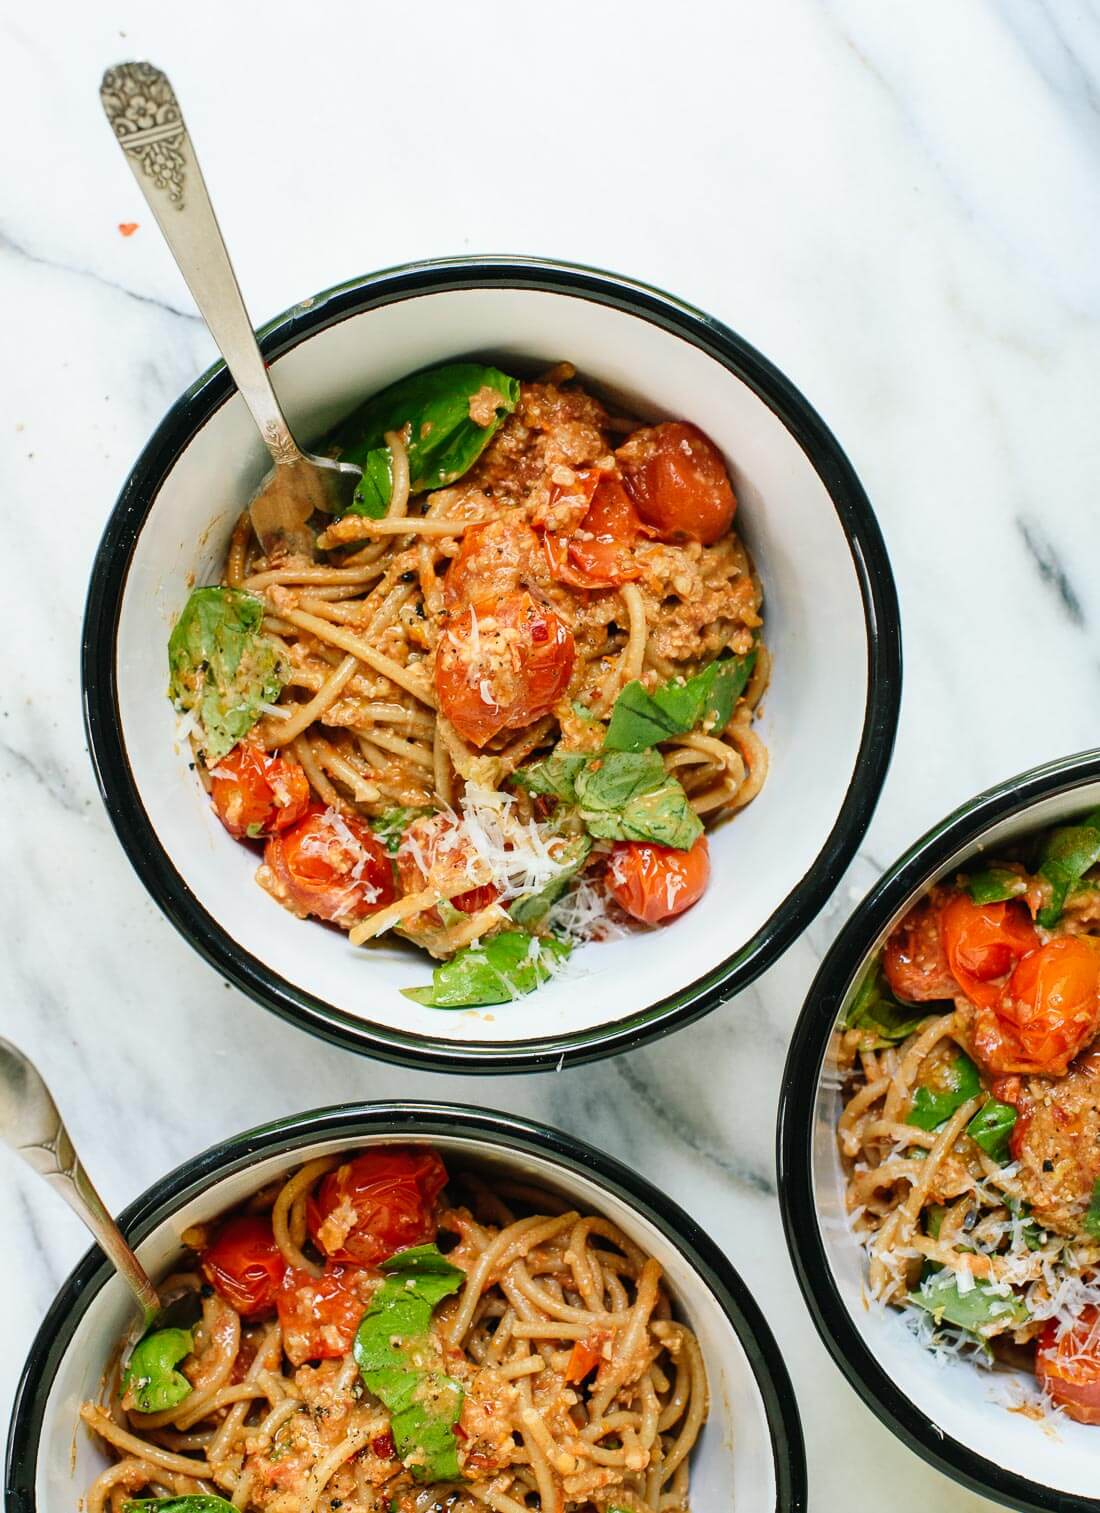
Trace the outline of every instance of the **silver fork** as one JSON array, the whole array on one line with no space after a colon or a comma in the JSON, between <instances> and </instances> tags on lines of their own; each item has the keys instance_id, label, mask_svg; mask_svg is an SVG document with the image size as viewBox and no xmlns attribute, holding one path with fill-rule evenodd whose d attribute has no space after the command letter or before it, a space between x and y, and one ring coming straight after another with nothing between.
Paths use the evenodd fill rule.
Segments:
<instances>
[{"instance_id":1,"label":"silver fork","mask_svg":"<svg viewBox=\"0 0 1100 1513\"><path fill-rule=\"evenodd\" d=\"M204 319L273 459L274 466L249 505L252 523L266 556L314 555L314 538L306 523L315 510L339 515L347 509L362 474L358 467L303 452L290 431L266 369L176 96L166 75L149 62L125 62L105 72L99 93L107 118Z\"/></svg>"}]
</instances>

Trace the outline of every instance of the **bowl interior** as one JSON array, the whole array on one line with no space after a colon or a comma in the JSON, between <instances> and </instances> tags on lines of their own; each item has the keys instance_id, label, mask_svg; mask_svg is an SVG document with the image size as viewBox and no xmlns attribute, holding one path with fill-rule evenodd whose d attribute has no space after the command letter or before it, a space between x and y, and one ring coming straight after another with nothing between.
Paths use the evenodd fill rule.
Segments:
<instances>
[{"instance_id":1,"label":"bowl interior","mask_svg":"<svg viewBox=\"0 0 1100 1513\"><path fill-rule=\"evenodd\" d=\"M583 1209L604 1215L662 1263L676 1310L697 1333L707 1366L711 1391L710 1419L693 1453L691 1479L693 1504L703 1509L730 1506L757 1511L776 1506L776 1482L767 1417L746 1352L725 1310L683 1250L664 1231L594 1179L565 1170L548 1158L499 1148L484 1138L458 1134L433 1137L431 1143L454 1170L465 1159L486 1175L496 1172L539 1182ZM99 1396L103 1376L119 1340L133 1324L133 1307L124 1285L113 1274L88 1305L59 1363L46 1400L38 1458L36 1496L40 1513L65 1513L79 1505L88 1485L108 1462L78 1420L80 1402ZM276 1153L210 1185L155 1228L137 1252L154 1279L169 1269L181 1250L179 1236L188 1225L212 1219L291 1167L334 1150L355 1150L393 1138L397 1130L349 1139L347 1134L301 1146L291 1154Z\"/></svg>"},{"instance_id":2,"label":"bowl interior","mask_svg":"<svg viewBox=\"0 0 1100 1513\"><path fill-rule=\"evenodd\" d=\"M965 1360L941 1361L919 1345L895 1310L866 1305L864 1291L864 1253L848 1227L845 1214L845 1175L837 1147L836 1127L842 1104L838 1079L826 1056L813 1111L813 1180L817 1221L832 1281L851 1324L887 1379L926 1417L931 1448L948 1439L1005 1471L1048 1488L1091 1498L1096 1496L1097 1430L1061 1418L1040 1421L1006 1409L1035 1397L1034 1378L1027 1374L985 1370ZM866 963L880 948L892 928L931 885L977 855L995 856L1000 848L1044 828L1074 818L1100 803L1100 780L1042 800L987 830L980 842L956 851L900 905L853 975L852 984L860 983ZM841 1006L842 1016L852 996L849 989Z\"/></svg>"},{"instance_id":3,"label":"bowl interior","mask_svg":"<svg viewBox=\"0 0 1100 1513\"><path fill-rule=\"evenodd\" d=\"M514 1007L444 1013L409 1002L397 990L429 981L429 960L398 942L356 951L341 933L292 918L251 882L258 858L224 833L189 766L166 695L166 637L192 586L220 578L230 528L263 471L264 458L250 418L236 394L200 428L160 487L137 543L124 590L116 650L121 726L125 750L146 813L173 866L195 899L241 950L302 993L375 1026L458 1043L519 1042L592 1032L673 996L717 970L765 925L806 875L837 821L855 769L868 699L868 650L864 608L847 536L825 486L792 434L753 389L695 344L635 314L558 291L470 288L427 293L352 315L301 342L273 365L280 396L299 435L317 435L361 398L403 374L437 361L480 354L528 373L567 357L585 379L643 417L686 416L714 437L730 464L740 504L737 521L765 581L765 633L775 664L760 731L771 755L771 774L760 798L712 838L713 881L703 901L672 928L575 952L573 972Z\"/></svg>"}]
</instances>

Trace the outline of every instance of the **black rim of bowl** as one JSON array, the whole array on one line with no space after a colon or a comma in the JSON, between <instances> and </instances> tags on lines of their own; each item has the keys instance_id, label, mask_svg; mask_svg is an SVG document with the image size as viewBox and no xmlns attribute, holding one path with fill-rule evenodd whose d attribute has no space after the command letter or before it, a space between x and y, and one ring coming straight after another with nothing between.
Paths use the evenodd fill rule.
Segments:
<instances>
[{"instance_id":1,"label":"black rim of bowl","mask_svg":"<svg viewBox=\"0 0 1100 1513\"><path fill-rule=\"evenodd\" d=\"M261 347L269 362L351 315L427 293L478 288L515 288L567 294L631 313L688 341L735 374L769 406L802 448L829 493L848 541L864 607L868 652L868 692L861 740L849 786L834 826L809 870L759 930L724 963L680 991L621 1020L576 1032L526 1040L463 1042L409 1033L358 1018L285 980L236 943L199 902L169 860L144 809L122 742L115 649L122 598L134 548L160 486L194 436L236 390L222 362L212 366L172 407L137 460L112 512L94 562L83 628L82 673L86 730L95 773L111 822L134 869L167 918L209 963L262 1006L336 1045L404 1065L470 1072L549 1070L630 1049L697 1019L747 986L778 957L818 913L854 854L876 806L892 752L901 696L901 642L897 598L885 546L871 506L846 456L819 416L786 378L732 330L665 293L619 277L557 262L502 257L441 260L414 264L353 280L294 307L262 330Z\"/></svg>"},{"instance_id":2,"label":"black rim of bowl","mask_svg":"<svg viewBox=\"0 0 1100 1513\"><path fill-rule=\"evenodd\" d=\"M761 1311L728 1259L687 1213L632 1169L554 1128L497 1112L466 1106L420 1102L389 1102L326 1108L294 1116L248 1131L213 1147L175 1169L131 1204L117 1221L131 1243L136 1245L174 1212L212 1184L273 1154L289 1154L318 1140L338 1136L350 1142L372 1133L431 1140L446 1135L485 1136L487 1148L550 1159L567 1173L586 1176L652 1223L686 1258L716 1299L745 1351L767 1418L776 1486L775 1513L804 1513L807 1499L805 1458L800 1420L790 1379L777 1345ZM36 1513L35 1485L43 1417L55 1375L79 1322L113 1270L98 1247L91 1248L64 1283L35 1337L17 1391L8 1445L5 1502L9 1513Z\"/></svg>"},{"instance_id":3,"label":"black rim of bowl","mask_svg":"<svg viewBox=\"0 0 1100 1513\"><path fill-rule=\"evenodd\" d=\"M924 889L951 856L976 844L995 824L1025 812L1039 800L1069 792L1083 784L1100 780L1099 748L1036 767L978 795L925 834L886 872L849 920L824 959L808 993L789 1048L781 1090L777 1139L780 1200L786 1236L801 1289L823 1341L847 1380L875 1415L916 1454L969 1489L1027 1513L1096 1513L1097 1501L1051 1489L1000 1467L950 1435L945 1426L923 1414L880 1365L853 1324L835 1282L818 1224L813 1179L813 1114L822 1063L845 995L866 962L868 950L908 898Z\"/></svg>"}]
</instances>

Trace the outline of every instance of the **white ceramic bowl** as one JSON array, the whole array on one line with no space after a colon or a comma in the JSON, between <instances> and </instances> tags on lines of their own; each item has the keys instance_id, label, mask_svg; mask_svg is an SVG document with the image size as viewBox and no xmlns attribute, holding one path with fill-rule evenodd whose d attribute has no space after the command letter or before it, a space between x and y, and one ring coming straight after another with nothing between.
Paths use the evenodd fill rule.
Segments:
<instances>
[{"instance_id":1,"label":"white ceramic bowl","mask_svg":"<svg viewBox=\"0 0 1100 1513\"><path fill-rule=\"evenodd\" d=\"M265 468L265 455L245 407L221 364L212 369L174 406L135 465L107 528L94 568L85 623L84 676L89 743L109 813L134 866L165 913L218 970L273 1011L346 1046L396 1060L477 1070L550 1067L611 1052L699 1016L748 984L803 929L834 886L867 826L889 761L901 692L897 597L870 505L837 443L792 385L732 332L674 300L635 284L569 267L500 259L422 265L366 278L305 302L269 326L262 342L288 415L299 437L316 437L361 399L399 376L434 362L478 354L530 374L561 358L642 418L689 417L713 437L727 457L740 503L737 523L764 578L767 639L775 664L760 731L772 755L770 776L760 798L713 837L711 884L702 902L668 929L586 948L573 957L580 974L556 981L518 1004L486 1011L444 1012L410 1003L398 989L428 979L428 966L399 945L356 951L341 934L290 917L252 882L256 856L224 833L181 751L166 693L166 637L193 584L218 580L233 523Z\"/></svg>"},{"instance_id":2,"label":"white ceramic bowl","mask_svg":"<svg viewBox=\"0 0 1100 1513\"><path fill-rule=\"evenodd\" d=\"M1024 836L1077 817L1100 804L1100 749L1026 772L975 798L927 834L888 871L856 911L826 957L808 995L789 1050L780 1105L779 1146L780 1195L788 1241L804 1293L822 1338L851 1384L888 1427L932 1464L977 1492L1025 1512L1096 1513L1100 1430L1064 1420L1054 1425L1008 1411L1003 1398L1012 1399L1010 1373L993 1374L963 1360L942 1365L908 1333L895 1310L868 1309L864 1302L865 1258L845 1219L845 1177L836 1139L841 1093L828 1056L834 1033L867 966L901 918L931 886L981 852L989 856ZM1020 1382L1034 1390L1033 1377Z\"/></svg>"},{"instance_id":3,"label":"white ceramic bowl","mask_svg":"<svg viewBox=\"0 0 1100 1513\"><path fill-rule=\"evenodd\" d=\"M179 1235L189 1225L209 1220L292 1167L320 1155L398 1139L430 1142L452 1166L462 1157L484 1170L538 1182L582 1208L604 1214L662 1263L676 1310L697 1333L707 1366L712 1396L710 1415L691 1462L692 1506L701 1513L730 1508L755 1513L805 1513L806 1475L800 1424L788 1376L766 1322L726 1258L683 1211L632 1171L550 1128L477 1109L413 1103L365 1105L311 1112L236 1137L179 1168L134 1203L119 1221L153 1277L168 1271L181 1250ZM92 1249L64 1285L37 1335L20 1385L9 1441L6 1490L8 1513L71 1513L106 1460L78 1421L79 1404L100 1394L102 1375L119 1340L133 1324L133 1301L98 1249Z\"/></svg>"}]
</instances>

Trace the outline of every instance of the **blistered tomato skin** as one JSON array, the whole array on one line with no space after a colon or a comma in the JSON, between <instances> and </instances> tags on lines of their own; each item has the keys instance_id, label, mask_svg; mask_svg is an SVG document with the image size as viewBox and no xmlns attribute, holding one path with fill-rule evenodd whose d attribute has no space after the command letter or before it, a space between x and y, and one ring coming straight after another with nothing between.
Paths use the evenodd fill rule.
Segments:
<instances>
[{"instance_id":1,"label":"blistered tomato skin","mask_svg":"<svg viewBox=\"0 0 1100 1513\"><path fill-rule=\"evenodd\" d=\"M377 1265L395 1253L435 1238L435 1203L447 1180L447 1172L437 1153L425 1147L384 1146L367 1151L324 1176L307 1201L307 1228L316 1247L333 1261L360 1266Z\"/></svg>"},{"instance_id":2,"label":"blistered tomato skin","mask_svg":"<svg viewBox=\"0 0 1100 1513\"><path fill-rule=\"evenodd\" d=\"M1100 1425L1100 1311L1094 1305L1086 1305L1073 1325L1059 1338L1059 1323L1055 1318L1048 1321L1037 1344L1035 1365L1036 1375L1057 1406L1061 1407L1069 1418L1088 1425Z\"/></svg>"},{"instance_id":3,"label":"blistered tomato skin","mask_svg":"<svg viewBox=\"0 0 1100 1513\"><path fill-rule=\"evenodd\" d=\"M548 713L567 688L575 660L574 637L551 607L536 602L525 589L493 601L474 604L451 616L437 646L434 679L440 710L462 738L480 749L502 730L520 730Z\"/></svg>"},{"instance_id":4,"label":"blistered tomato skin","mask_svg":"<svg viewBox=\"0 0 1100 1513\"><path fill-rule=\"evenodd\" d=\"M616 453L626 486L641 519L667 537L682 536L710 546L731 527L737 504L722 455L706 435L695 426L684 422L670 422L635 432Z\"/></svg>"},{"instance_id":5,"label":"blistered tomato skin","mask_svg":"<svg viewBox=\"0 0 1100 1513\"><path fill-rule=\"evenodd\" d=\"M544 549L551 574L558 581L578 589L597 590L616 587L641 577L641 568L631 552L643 529L634 505L619 479L610 475L583 473L578 477L583 488L591 485L591 498L586 513L572 533L548 532L544 538Z\"/></svg>"},{"instance_id":6,"label":"blistered tomato skin","mask_svg":"<svg viewBox=\"0 0 1100 1513\"><path fill-rule=\"evenodd\" d=\"M1040 942L1025 905L1018 900L980 905L973 902L966 893L958 892L944 905L941 916L941 929L947 961L963 995L977 1006L993 1006L1001 996L1000 982L1024 955L1036 948Z\"/></svg>"},{"instance_id":7,"label":"blistered tomato skin","mask_svg":"<svg viewBox=\"0 0 1100 1513\"><path fill-rule=\"evenodd\" d=\"M539 541L534 531L524 523L502 518L469 527L464 534L460 548L445 575L443 593L445 606L450 610L460 610L473 603L490 602L520 589L523 582L532 577L534 560L539 552Z\"/></svg>"},{"instance_id":8,"label":"blistered tomato skin","mask_svg":"<svg viewBox=\"0 0 1100 1513\"><path fill-rule=\"evenodd\" d=\"M211 1242L200 1254L200 1268L206 1280L225 1301L246 1319L259 1318L274 1313L287 1264L276 1244L270 1219L260 1215L242 1215L220 1224Z\"/></svg>"},{"instance_id":9,"label":"blistered tomato skin","mask_svg":"<svg viewBox=\"0 0 1100 1513\"><path fill-rule=\"evenodd\" d=\"M975 1056L994 1074L1025 1073L1063 1077L1074 1059L1094 1037L1100 1025L1100 945L1088 936L1057 936L1021 958L993 1004L979 1006L970 1034Z\"/></svg>"},{"instance_id":10,"label":"blistered tomato skin","mask_svg":"<svg viewBox=\"0 0 1100 1513\"><path fill-rule=\"evenodd\" d=\"M316 802L298 825L268 840L264 855L266 874L262 868L259 881L282 903L300 916L310 915L349 928L367 915L392 903L396 895L393 867L383 847L365 822L351 813L337 815Z\"/></svg>"},{"instance_id":11,"label":"blistered tomato skin","mask_svg":"<svg viewBox=\"0 0 1100 1513\"><path fill-rule=\"evenodd\" d=\"M218 761L211 773L211 797L216 813L229 833L238 839L257 839L270 836L291 827L306 814L310 801L310 786L304 770L299 763L288 758L270 754L254 742L242 741Z\"/></svg>"},{"instance_id":12,"label":"blistered tomato skin","mask_svg":"<svg viewBox=\"0 0 1100 1513\"><path fill-rule=\"evenodd\" d=\"M709 878L709 850L706 836L700 836L689 850L685 851L644 842L617 841L610 855L606 874L608 890L624 910L639 921L652 925L681 914L701 898Z\"/></svg>"}]
</instances>

